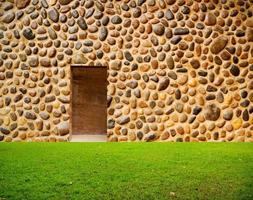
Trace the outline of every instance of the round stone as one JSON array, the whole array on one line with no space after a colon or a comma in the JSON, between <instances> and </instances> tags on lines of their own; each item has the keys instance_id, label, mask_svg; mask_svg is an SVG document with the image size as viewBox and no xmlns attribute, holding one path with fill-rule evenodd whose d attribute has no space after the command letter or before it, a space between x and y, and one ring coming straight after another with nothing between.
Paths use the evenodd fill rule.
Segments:
<instances>
[{"instance_id":1,"label":"round stone","mask_svg":"<svg viewBox=\"0 0 253 200\"><path fill-rule=\"evenodd\" d=\"M207 13L206 17L205 18L205 24L209 26L212 26L216 24L216 19L215 15L211 13Z\"/></svg>"},{"instance_id":2,"label":"round stone","mask_svg":"<svg viewBox=\"0 0 253 200\"><path fill-rule=\"evenodd\" d=\"M133 17L137 18L141 16L141 12L142 13L140 8L138 7L137 7L133 9Z\"/></svg>"},{"instance_id":3,"label":"round stone","mask_svg":"<svg viewBox=\"0 0 253 200\"><path fill-rule=\"evenodd\" d=\"M57 125L58 133L62 136L64 136L68 134L70 129L69 122L64 121L62 122L61 122Z\"/></svg>"},{"instance_id":4,"label":"round stone","mask_svg":"<svg viewBox=\"0 0 253 200\"><path fill-rule=\"evenodd\" d=\"M198 69L200 67L200 63L198 59L192 59L190 62L191 66L195 69Z\"/></svg>"},{"instance_id":5,"label":"round stone","mask_svg":"<svg viewBox=\"0 0 253 200\"><path fill-rule=\"evenodd\" d=\"M231 74L235 76L239 76L240 72L240 70L236 65L232 65L230 69Z\"/></svg>"},{"instance_id":6,"label":"round stone","mask_svg":"<svg viewBox=\"0 0 253 200\"><path fill-rule=\"evenodd\" d=\"M156 35L160 36L164 34L165 29L163 25L161 24L156 24L153 26L153 30Z\"/></svg>"},{"instance_id":7,"label":"round stone","mask_svg":"<svg viewBox=\"0 0 253 200\"><path fill-rule=\"evenodd\" d=\"M220 108L215 105L217 104L210 104L206 106L204 114L206 120L214 121L218 120L218 119L220 116Z\"/></svg>"},{"instance_id":8,"label":"round stone","mask_svg":"<svg viewBox=\"0 0 253 200\"><path fill-rule=\"evenodd\" d=\"M35 38L35 34L33 32L31 28L26 28L25 30L24 28L23 35L26 39L31 40Z\"/></svg>"},{"instance_id":9,"label":"round stone","mask_svg":"<svg viewBox=\"0 0 253 200\"><path fill-rule=\"evenodd\" d=\"M120 18L117 14L115 17L114 15L111 19L111 22L114 24L118 24L122 23L122 21L121 16Z\"/></svg>"},{"instance_id":10,"label":"round stone","mask_svg":"<svg viewBox=\"0 0 253 200\"><path fill-rule=\"evenodd\" d=\"M226 120L231 120L233 117L233 110L229 109L229 110L224 111L223 118Z\"/></svg>"}]
</instances>

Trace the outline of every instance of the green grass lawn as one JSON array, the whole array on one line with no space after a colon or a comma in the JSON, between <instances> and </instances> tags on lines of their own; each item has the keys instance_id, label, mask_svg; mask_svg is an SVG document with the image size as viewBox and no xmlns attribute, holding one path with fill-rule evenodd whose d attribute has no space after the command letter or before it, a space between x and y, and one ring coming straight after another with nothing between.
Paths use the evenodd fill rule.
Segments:
<instances>
[{"instance_id":1,"label":"green grass lawn","mask_svg":"<svg viewBox=\"0 0 253 200\"><path fill-rule=\"evenodd\" d=\"M97 199L101 200L108 199L153 199L229 199L253 199L253 144L247 143L0 143L0 199L30 199L34 200L45 199L57 199L61 200L68 199Z\"/></svg>"}]
</instances>

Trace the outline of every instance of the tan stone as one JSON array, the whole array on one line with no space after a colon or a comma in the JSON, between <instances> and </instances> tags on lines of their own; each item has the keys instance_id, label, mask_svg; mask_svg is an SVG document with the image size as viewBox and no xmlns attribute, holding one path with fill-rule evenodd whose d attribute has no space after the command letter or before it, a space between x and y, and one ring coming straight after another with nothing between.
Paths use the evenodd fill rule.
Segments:
<instances>
[{"instance_id":1,"label":"tan stone","mask_svg":"<svg viewBox=\"0 0 253 200\"><path fill-rule=\"evenodd\" d=\"M231 122L234 129L237 130L241 128L242 124L242 122L243 122L241 118L237 118L233 120L231 121L233 122Z\"/></svg>"}]
</instances>

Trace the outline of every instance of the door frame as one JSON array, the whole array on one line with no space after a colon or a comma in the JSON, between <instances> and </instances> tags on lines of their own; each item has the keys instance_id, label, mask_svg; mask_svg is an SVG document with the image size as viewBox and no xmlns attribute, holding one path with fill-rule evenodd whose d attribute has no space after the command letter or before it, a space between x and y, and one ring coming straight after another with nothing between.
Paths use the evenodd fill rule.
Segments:
<instances>
[{"instance_id":1,"label":"door frame","mask_svg":"<svg viewBox=\"0 0 253 200\"><path fill-rule=\"evenodd\" d=\"M73 100L72 102L73 96L73 88L72 90L73 84L73 69L76 68L83 68L87 69L92 68L101 68L105 69L104 68L108 69L108 67L106 66L94 66L79 64L71 64L70 67L70 106L69 104L70 108L70 113L69 111L70 119L70 135L69 140L71 141L73 133L73 125L72 118L73 114L72 116L73 108ZM107 92L107 87L108 83L107 79L108 75L107 73L106 82L106 94Z\"/></svg>"}]
</instances>

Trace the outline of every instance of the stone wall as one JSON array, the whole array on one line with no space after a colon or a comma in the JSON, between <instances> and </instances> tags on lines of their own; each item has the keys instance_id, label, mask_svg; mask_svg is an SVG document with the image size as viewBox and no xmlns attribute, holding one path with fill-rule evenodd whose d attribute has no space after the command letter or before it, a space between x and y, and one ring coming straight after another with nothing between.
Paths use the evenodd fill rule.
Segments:
<instances>
[{"instance_id":1,"label":"stone wall","mask_svg":"<svg viewBox=\"0 0 253 200\"><path fill-rule=\"evenodd\" d=\"M253 0L126 0L120 1L98 0L32 0L6 1L0 0L0 141L16 141L20 140L37 141L61 141L68 140L70 135L70 64L99 65L108 66L108 141L155 141L253 141Z\"/></svg>"}]
</instances>

